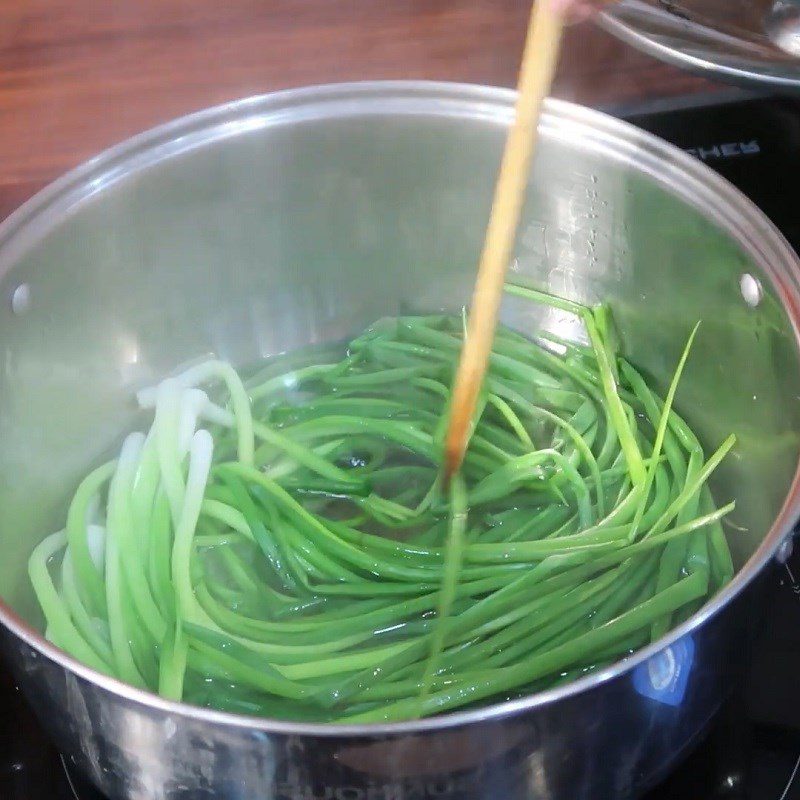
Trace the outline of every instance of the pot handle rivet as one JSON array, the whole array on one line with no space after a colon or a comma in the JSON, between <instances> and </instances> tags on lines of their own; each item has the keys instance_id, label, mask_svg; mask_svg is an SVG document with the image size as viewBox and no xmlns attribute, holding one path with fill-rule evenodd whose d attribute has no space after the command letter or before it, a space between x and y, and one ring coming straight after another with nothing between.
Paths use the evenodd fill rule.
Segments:
<instances>
[{"instance_id":1,"label":"pot handle rivet","mask_svg":"<svg viewBox=\"0 0 800 800\"><path fill-rule=\"evenodd\" d=\"M752 275L748 273L743 273L740 278L740 290L745 303L752 308L756 307L760 304L763 294L763 290L760 281Z\"/></svg>"},{"instance_id":2,"label":"pot handle rivet","mask_svg":"<svg viewBox=\"0 0 800 800\"><path fill-rule=\"evenodd\" d=\"M793 537L789 536L781 543L776 552L776 560L782 565L788 561L793 552Z\"/></svg>"},{"instance_id":3,"label":"pot handle rivet","mask_svg":"<svg viewBox=\"0 0 800 800\"><path fill-rule=\"evenodd\" d=\"M30 285L26 283L22 283L15 288L11 297L11 309L14 314L20 315L26 312L30 305L31 296Z\"/></svg>"}]
</instances>

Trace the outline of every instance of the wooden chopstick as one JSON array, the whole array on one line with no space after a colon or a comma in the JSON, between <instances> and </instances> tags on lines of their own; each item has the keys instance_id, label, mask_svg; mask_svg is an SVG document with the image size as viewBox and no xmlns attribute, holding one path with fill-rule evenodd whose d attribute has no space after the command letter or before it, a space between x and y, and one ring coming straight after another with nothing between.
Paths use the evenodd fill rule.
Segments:
<instances>
[{"instance_id":1,"label":"wooden chopstick","mask_svg":"<svg viewBox=\"0 0 800 800\"><path fill-rule=\"evenodd\" d=\"M445 442L444 470L446 479L459 470L466 449L473 415L491 351L507 266L511 256L530 172L530 165L538 137L538 121L544 99L548 95L558 60L564 17L553 0L535 0L530 17L519 77L515 117L506 141L475 286L465 342L462 350L452 396L449 425Z\"/></svg>"}]
</instances>

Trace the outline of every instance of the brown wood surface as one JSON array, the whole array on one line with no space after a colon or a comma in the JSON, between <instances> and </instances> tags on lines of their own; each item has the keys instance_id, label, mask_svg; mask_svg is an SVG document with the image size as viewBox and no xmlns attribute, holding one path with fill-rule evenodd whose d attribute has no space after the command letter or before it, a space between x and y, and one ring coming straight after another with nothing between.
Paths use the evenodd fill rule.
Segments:
<instances>
[{"instance_id":1,"label":"brown wood surface","mask_svg":"<svg viewBox=\"0 0 800 800\"><path fill-rule=\"evenodd\" d=\"M0 0L0 217L6 214L48 181L111 144L168 119L219 102L287 87L343 80L419 78L465 81L510 86L515 83L529 0ZM712 85L646 57L588 23L570 28L554 94L594 106L655 96L708 90Z\"/></svg>"}]
</instances>

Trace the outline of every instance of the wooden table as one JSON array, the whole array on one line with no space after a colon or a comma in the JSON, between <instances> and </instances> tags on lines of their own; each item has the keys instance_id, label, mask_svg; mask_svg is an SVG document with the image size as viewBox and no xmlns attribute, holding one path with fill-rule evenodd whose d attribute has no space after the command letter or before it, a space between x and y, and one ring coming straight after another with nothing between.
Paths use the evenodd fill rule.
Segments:
<instances>
[{"instance_id":1,"label":"wooden table","mask_svg":"<svg viewBox=\"0 0 800 800\"><path fill-rule=\"evenodd\" d=\"M298 85L348 80L419 78L462 81L510 86L514 84L529 0L1 0L0 5L0 216L4 216L54 177L115 142L168 119L219 102ZM620 43L589 23L570 29L555 93L561 97L595 105L710 89L711 84L664 65Z\"/></svg>"}]
</instances>

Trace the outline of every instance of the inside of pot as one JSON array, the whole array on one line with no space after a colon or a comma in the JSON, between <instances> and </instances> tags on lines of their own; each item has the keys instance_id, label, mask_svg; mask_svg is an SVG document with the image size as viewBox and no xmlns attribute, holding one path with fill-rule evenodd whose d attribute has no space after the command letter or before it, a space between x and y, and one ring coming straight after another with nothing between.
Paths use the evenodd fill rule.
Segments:
<instances>
[{"instance_id":1,"label":"inside of pot","mask_svg":"<svg viewBox=\"0 0 800 800\"><path fill-rule=\"evenodd\" d=\"M231 127L209 127L165 144L133 147L124 156L100 163L25 220L0 246L2 371L0 375L0 539L0 594L26 621L42 624L25 569L33 545L63 524L65 508L80 477L118 446L138 415L134 393L202 355L214 354L239 366L314 343L342 341L383 316L458 310L468 304L505 128L503 114L443 114L433 106L415 113L349 112L272 119L249 111ZM711 450L732 432L739 442L712 480L713 492L738 503L725 528L738 567L760 545L783 503L795 473L800 445L800 374L795 331L757 251L687 199L677 167L655 175L637 165L636 147L551 114L532 182L512 273L513 279L583 303L610 303L626 356L664 392L694 323L702 323L676 398L676 407ZM529 336L544 328L570 339L580 335L570 316L507 299L503 321Z\"/></svg>"}]
</instances>

